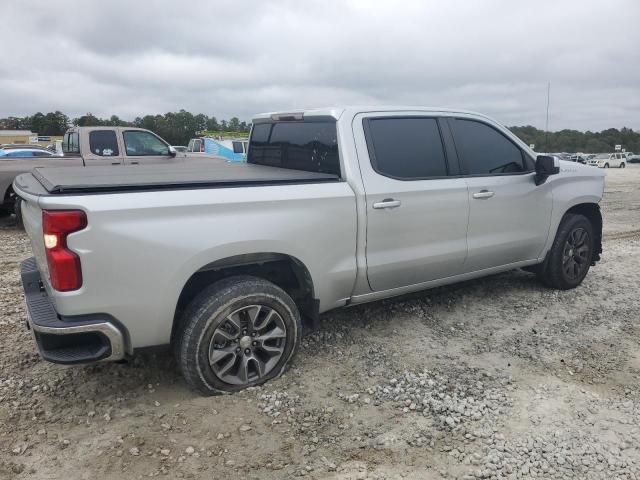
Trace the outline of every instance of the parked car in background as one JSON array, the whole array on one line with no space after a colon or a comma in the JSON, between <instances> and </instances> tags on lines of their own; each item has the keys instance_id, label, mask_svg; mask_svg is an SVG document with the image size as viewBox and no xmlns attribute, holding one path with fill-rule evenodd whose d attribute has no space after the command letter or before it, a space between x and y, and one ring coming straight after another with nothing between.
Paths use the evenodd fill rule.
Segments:
<instances>
[{"instance_id":1,"label":"parked car in background","mask_svg":"<svg viewBox=\"0 0 640 480\"><path fill-rule=\"evenodd\" d=\"M39 147L21 148L11 145L0 158L0 213L5 215L15 213L20 226L21 221L20 199L16 197L12 187L12 182L17 175L31 170L36 167L55 166L111 166L163 164L181 164L198 161L194 159L187 159L186 154L180 154L164 140L149 130L125 127L74 127L66 131L62 143L63 157L45 148Z\"/></svg>"},{"instance_id":2,"label":"parked car in background","mask_svg":"<svg viewBox=\"0 0 640 480\"><path fill-rule=\"evenodd\" d=\"M52 151L52 148L48 148L51 146L46 146L30 144L2 144L1 146L0 144L0 149L4 150L17 149L35 149Z\"/></svg>"},{"instance_id":3,"label":"parked car in background","mask_svg":"<svg viewBox=\"0 0 640 480\"><path fill-rule=\"evenodd\" d=\"M0 148L0 157L13 158L21 158L44 157L50 157L55 156L59 157L63 154L58 154L48 149L44 148L40 148L24 147L20 148L12 147L6 148Z\"/></svg>"},{"instance_id":4,"label":"parked car in background","mask_svg":"<svg viewBox=\"0 0 640 480\"><path fill-rule=\"evenodd\" d=\"M586 164L586 158L582 155L584 154L575 154L570 156L570 161L577 162L577 163Z\"/></svg>"},{"instance_id":5,"label":"parked car in background","mask_svg":"<svg viewBox=\"0 0 640 480\"><path fill-rule=\"evenodd\" d=\"M630 153L627 158L628 163L640 163L640 154L636 154Z\"/></svg>"},{"instance_id":6,"label":"parked car in background","mask_svg":"<svg viewBox=\"0 0 640 480\"><path fill-rule=\"evenodd\" d=\"M564 152L557 152L555 153L551 153L550 155L554 156L561 160L567 161L571 161L571 154Z\"/></svg>"},{"instance_id":7,"label":"parked car in background","mask_svg":"<svg viewBox=\"0 0 640 480\"><path fill-rule=\"evenodd\" d=\"M625 154L621 153L612 153L608 154L598 154L593 158L586 163L591 166L596 166L600 168L625 168L626 164L626 158Z\"/></svg>"},{"instance_id":8,"label":"parked car in background","mask_svg":"<svg viewBox=\"0 0 640 480\"><path fill-rule=\"evenodd\" d=\"M172 346L182 373L192 387L205 394L232 392L263 383L284 373L299 346L303 325L315 327L322 312L524 267L536 274L547 286L563 290L577 287L601 255L602 221L599 206L604 187L604 172L536 154L510 131L485 116L456 110L378 106L263 114L254 118L247 163L210 163L210 168L163 166L156 169L123 168L105 177L105 169L45 168L17 177L13 185L24 200L25 225L36 257L23 262L21 270L30 325L43 358L66 364L124 359L143 347Z\"/></svg>"}]
</instances>

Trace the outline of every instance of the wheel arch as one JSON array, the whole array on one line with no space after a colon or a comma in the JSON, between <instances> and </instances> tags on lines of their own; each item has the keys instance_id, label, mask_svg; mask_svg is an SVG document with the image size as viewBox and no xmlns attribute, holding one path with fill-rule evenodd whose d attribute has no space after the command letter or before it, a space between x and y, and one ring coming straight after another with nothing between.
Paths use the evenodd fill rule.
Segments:
<instances>
[{"instance_id":1,"label":"wheel arch","mask_svg":"<svg viewBox=\"0 0 640 480\"><path fill-rule=\"evenodd\" d=\"M11 182L9 185L4 186L4 185L0 186L0 192L4 192L0 197L1 203L0 201L0 206L7 207L13 207L13 199L15 195Z\"/></svg>"},{"instance_id":2,"label":"wheel arch","mask_svg":"<svg viewBox=\"0 0 640 480\"><path fill-rule=\"evenodd\" d=\"M256 253L236 255L216 260L201 267L190 276L181 290L175 309L171 334L171 343L175 339L181 325L182 314L188 305L203 289L221 279L239 275L249 275L264 279L277 285L291 296L300 311L304 328L318 328L319 302L315 297L315 290L312 277L306 265L296 257L286 254L271 252Z\"/></svg>"},{"instance_id":3,"label":"wheel arch","mask_svg":"<svg viewBox=\"0 0 640 480\"><path fill-rule=\"evenodd\" d=\"M588 202L574 205L565 212L562 218L563 218L568 214L579 214L585 216L592 224L595 236L594 241L593 261L594 263L600 260L600 255L602 252L602 234L603 220L599 205L600 204Z\"/></svg>"}]
</instances>

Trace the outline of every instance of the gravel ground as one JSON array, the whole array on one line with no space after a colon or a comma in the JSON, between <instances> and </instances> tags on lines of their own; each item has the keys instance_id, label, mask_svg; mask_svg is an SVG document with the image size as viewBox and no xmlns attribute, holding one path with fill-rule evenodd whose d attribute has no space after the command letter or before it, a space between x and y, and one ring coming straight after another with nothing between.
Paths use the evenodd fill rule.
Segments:
<instances>
[{"instance_id":1,"label":"gravel ground","mask_svg":"<svg viewBox=\"0 0 640 480\"><path fill-rule=\"evenodd\" d=\"M106 364L68 368L42 362L26 329L17 263L31 254L25 235L11 226L11 218L0 221L0 478L32 479L114 479L152 477L276 479L298 477L331 479L628 478L640 478L640 302L637 292L640 281L640 169L634 165L624 170L609 170L604 201L605 235L603 258L577 290L562 292L545 289L528 273L515 271L397 299L333 312L323 316L321 330L306 337L290 372L266 386L231 396L202 398L188 390L169 355L143 355L126 364Z\"/></svg>"}]
</instances>

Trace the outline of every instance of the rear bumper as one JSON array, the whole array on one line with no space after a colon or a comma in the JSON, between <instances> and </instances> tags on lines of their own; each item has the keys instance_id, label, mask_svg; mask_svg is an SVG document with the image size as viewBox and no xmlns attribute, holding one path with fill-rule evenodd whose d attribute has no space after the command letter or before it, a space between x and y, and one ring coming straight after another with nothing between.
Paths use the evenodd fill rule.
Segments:
<instances>
[{"instance_id":1,"label":"rear bumper","mask_svg":"<svg viewBox=\"0 0 640 480\"><path fill-rule=\"evenodd\" d=\"M28 326L32 331L40 353L44 359L55 363L68 364L90 363L100 361L115 361L125 358L127 333L123 326L112 317L105 314L99 314L65 317L58 314L42 285L40 274L34 257L21 262L21 274L28 317Z\"/></svg>"}]
</instances>

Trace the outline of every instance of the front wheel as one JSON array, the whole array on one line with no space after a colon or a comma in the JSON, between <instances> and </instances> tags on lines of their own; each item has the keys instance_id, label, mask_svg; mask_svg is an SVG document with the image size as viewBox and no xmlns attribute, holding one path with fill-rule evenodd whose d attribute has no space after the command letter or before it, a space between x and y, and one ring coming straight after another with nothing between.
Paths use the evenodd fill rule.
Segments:
<instances>
[{"instance_id":1,"label":"front wheel","mask_svg":"<svg viewBox=\"0 0 640 480\"><path fill-rule=\"evenodd\" d=\"M234 276L217 282L207 288L192 301L182 318L181 329L175 348L180 370L191 387L206 395L234 392L252 386L257 386L279 376L286 370L298 347L302 332L300 315L295 304L289 295L275 284L259 278L248 276Z\"/></svg>"},{"instance_id":2,"label":"front wheel","mask_svg":"<svg viewBox=\"0 0 640 480\"><path fill-rule=\"evenodd\" d=\"M538 277L548 286L563 290L571 289L580 285L587 274L593 261L593 247L594 237L592 224L585 216L577 214L567 214L561 222L546 262L540 266L537 272Z\"/></svg>"}]
</instances>

